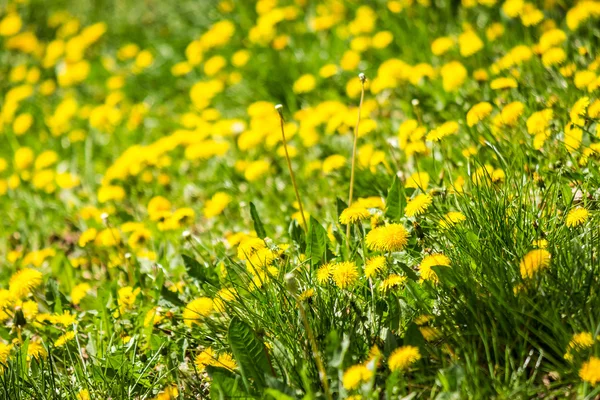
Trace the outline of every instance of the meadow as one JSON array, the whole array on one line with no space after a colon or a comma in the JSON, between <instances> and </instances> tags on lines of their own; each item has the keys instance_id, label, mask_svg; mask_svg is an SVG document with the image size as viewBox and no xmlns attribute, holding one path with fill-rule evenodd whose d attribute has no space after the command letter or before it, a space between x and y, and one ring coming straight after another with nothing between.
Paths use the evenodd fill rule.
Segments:
<instances>
[{"instance_id":1,"label":"meadow","mask_svg":"<svg viewBox=\"0 0 600 400\"><path fill-rule=\"evenodd\" d=\"M600 1L591 0L322 0L182 0L178 2L118 0L4 0L0 8L0 399L25 399L271 399L600 399Z\"/></svg>"}]
</instances>

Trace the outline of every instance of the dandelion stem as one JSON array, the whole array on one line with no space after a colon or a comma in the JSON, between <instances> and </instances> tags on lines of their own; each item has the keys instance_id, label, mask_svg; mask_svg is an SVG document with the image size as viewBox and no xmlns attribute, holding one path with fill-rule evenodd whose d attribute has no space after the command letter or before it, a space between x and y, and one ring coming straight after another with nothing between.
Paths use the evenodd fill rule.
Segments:
<instances>
[{"instance_id":1,"label":"dandelion stem","mask_svg":"<svg viewBox=\"0 0 600 400\"><path fill-rule=\"evenodd\" d=\"M307 233L308 230L303 207L299 193L295 177L292 167L291 162L288 151L287 144L284 127L284 121L282 109L283 108L281 104L275 106L280 118L280 123L282 138L283 145L286 159L293 187L294 187L295 194L302 220L303 228Z\"/></svg>"},{"instance_id":2,"label":"dandelion stem","mask_svg":"<svg viewBox=\"0 0 600 400\"><path fill-rule=\"evenodd\" d=\"M328 379L325 367L319 353L317 343L311 328L305 311L303 305L298 298L294 295L300 312L311 347L312 351L317 367L325 395L328 400L332 400L332 398L329 387Z\"/></svg>"},{"instance_id":3,"label":"dandelion stem","mask_svg":"<svg viewBox=\"0 0 600 400\"><path fill-rule=\"evenodd\" d=\"M360 120L364 95L364 86L366 79L365 75L360 72L359 77L361 84L361 93L360 100L358 108L358 112L356 125L354 130L353 147L352 151L351 168L351 172L349 194L348 207L352 206L355 174L355 164L357 143ZM346 232L347 244L348 251L350 246L349 242L350 238L350 234L351 224L348 224Z\"/></svg>"}]
</instances>

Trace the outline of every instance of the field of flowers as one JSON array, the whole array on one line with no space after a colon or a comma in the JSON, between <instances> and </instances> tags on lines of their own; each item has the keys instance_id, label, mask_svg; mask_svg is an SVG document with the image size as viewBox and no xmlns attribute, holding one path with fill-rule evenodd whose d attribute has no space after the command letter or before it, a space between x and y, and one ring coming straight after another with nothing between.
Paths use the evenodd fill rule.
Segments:
<instances>
[{"instance_id":1,"label":"field of flowers","mask_svg":"<svg viewBox=\"0 0 600 400\"><path fill-rule=\"evenodd\" d=\"M125 0L7 0L0 8L0 399L416 399L457 399L600 398L600 1L590 0L370 0L220 0L143 1Z\"/></svg>"}]
</instances>

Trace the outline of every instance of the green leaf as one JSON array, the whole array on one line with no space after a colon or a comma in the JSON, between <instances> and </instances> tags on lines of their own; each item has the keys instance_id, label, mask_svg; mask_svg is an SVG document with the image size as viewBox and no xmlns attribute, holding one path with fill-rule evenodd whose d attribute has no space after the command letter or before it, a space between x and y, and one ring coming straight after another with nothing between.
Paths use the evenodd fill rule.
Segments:
<instances>
[{"instance_id":1,"label":"green leaf","mask_svg":"<svg viewBox=\"0 0 600 400\"><path fill-rule=\"evenodd\" d=\"M266 385L265 374L272 374L272 367L267 356L267 351L263 343L257 336L248 324L237 317L233 317L230 324L228 332L228 340L232 350L234 357L238 364L248 390L252 384L258 391L262 391Z\"/></svg>"},{"instance_id":2,"label":"green leaf","mask_svg":"<svg viewBox=\"0 0 600 400\"><path fill-rule=\"evenodd\" d=\"M259 238L263 239L267 236L263 225L256 209L255 205L251 202L250 203L250 211L256 233Z\"/></svg>"},{"instance_id":3,"label":"green leaf","mask_svg":"<svg viewBox=\"0 0 600 400\"><path fill-rule=\"evenodd\" d=\"M310 216L310 224L308 234L306 254L310 259L311 265L315 265L324 258L327 246L327 232L314 217Z\"/></svg>"},{"instance_id":4,"label":"green leaf","mask_svg":"<svg viewBox=\"0 0 600 400\"><path fill-rule=\"evenodd\" d=\"M206 370L208 374L212 379L210 391L210 397L213 399L253 399L254 397L247 393L244 389L239 376L224 368L212 366L207 366Z\"/></svg>"},{"instance_id":5,"label":"green leaf","mask_svg":"<svg viewBox=\"0 0 600 400\"><path fill-rule=\"evenodd\" d=\"M182 254L182 258L185 266L188 273L191 277L196 279L202 283L207 283L214 284L218 282L218 277L215 272L211 269L207 268L202 265L195 259L185 254Z\"/></svg>"},{"instance_id":6,"label":"green leaf","mask_svg":"<svg viewBox=\"0 0 600 400\"><path fill-rule=\"evenodd\" d=\"M391 186L388 191L388 194L386 200L386 207L385 216L392 220L398 220L404 213L404 209L406 205L406 200L404 188L400 182L397 176L395 176Z\"/></svg>"},{"instance_id":7,"label":"green leaf","mask_svg":"<svg viewBox=\"0 0 600 400\"><path fill-rule=\"evenodd\" d=\"M343 211L348 207L346 203L338 197L336 200L337 213L338 219Z\"/></svg>"},{"instance_id":8,"label":"green leaf","mask_svg":"<svg viewBox=\"0 0 600 400\"><path fill-rule=\"evenodd\" d=\"M405 264L403 263L397 263L396 265L400 267L404 272L408 278L414 281L417 281L419 278L415 271L413 270Z\"/></svg>"},{"instance_id":9,"label":"green leaf","mask_svg":"<svg viewBox=\"0 0 600 400\"><path fill-rule=\"evenodd\" d=\"M161 291L161 296L163 299L176 306L183 306L185 303L179 299L177 293L170 291L166 286L162 286Z\"/></svg>"},{"instance_id":10,"label":"green leaf","mask_svg":"<svg viewBox=\"0 0 600 400\"><path fill-rule=\"evenodd\" d=\"M265 390L264 394L267 399L280 400L294 400L294 397L290 396L275 389L270 388L270 389Z\"/></svg>"},{"instance_id":11,"label":"green leaf","mask_svg":"<svg viewBox=\"0 0 600 400\"><path fill-rule=\"evenodd\" d=\"M451 268L447 266L441 265L438 265L430 267L437 275L440 282L450 287L457 286L455 281L453 272Z\"/></svg>"},{"instance_id":12,"label":"green leaf","mask_svg":"<svg viewBox=\"0 0 600 400\"><path fill-rule=\"evenodd\" d=\"M423 351L425 344L425 340L418 327L413 321L408 326L403 339L403 345L411 345L419 348Z\"/></svg>"}]
</instances>

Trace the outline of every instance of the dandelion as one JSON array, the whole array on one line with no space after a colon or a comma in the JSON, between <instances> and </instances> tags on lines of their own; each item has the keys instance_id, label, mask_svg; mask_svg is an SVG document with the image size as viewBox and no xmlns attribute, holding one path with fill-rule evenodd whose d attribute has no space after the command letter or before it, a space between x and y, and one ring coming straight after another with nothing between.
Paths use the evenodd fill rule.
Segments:
<instances>
[{"instance_id":1,"label":"dandelion","mask_svg":"<svg viewBox=\"0 0 600 400\"><path fill-rule=\"evenodd\" d=\"M210 200L207 201L204 207L203 213L206 218L212 218L221 214L223 211L232 200L232 197L226 193L222 192L216 192Z\"/></svg>"},{"instance_id":2,"label":"dandelion","mask_svg":"<svg viewBox=\"0 0 600 400\"><path fill-rule=\"evenodd\" d=\"M355 206L354 205L345 209L344 209L340 215L339 219L340 223L346 225L351 224L367 219L371 218L371 214L366 208Z\"/></svg>"},{"instance_id":3,"label":"dandelion","mask_svg":"<svg viewBox=\"0 0 600 400\"><path fill-rule=\"evenodd\" d=\"M345 262L340 262L333 265L332 279L339 288L343 289L348 287L353 286L359 277L359 273L357 267L354 262L344 261Z\"/></svg>"},{"instance_id":4,"label":"dandelion","mask_svg":"<svg viewBox=\"0 0 600 400\"><path fill-rule=\"evenodd\" d=\"M346 390L352 390L358 388L361 383L366 383L370 381L373 376L373 372L366 365L362 364L359 364L352 366L345 371L343 375L342 380L343 385Z\"/></svg>"},{"instance_id":5,"label":"dandelion","mask_svg":"<svg viewBox=\"0 0 600 400\"><path fill-rule=\"evenodd\" d=\"M585 123L585 119L583 118L586 114L586 111L590 103L589 97L583 97L576 101L576 102L573 106L570 111L570 118L572 123L578 126L583 126Z\"/></svg>"},{"instance_id":6,"label":"dandelion","mask_svg":"<svg viewBox=\"0 0 600 400\"><path fill-rule=\"evenodd\" d=\"M118 301L120 313L121 315L125 313L126 310L131 308L135 302L136 299L141 290L140 288L132 289L134 288L130 286L126 286L118 290Z\"/></svg>"},{"instance_id":7,"label":"dandelion","mask_svg":"<svg viewBox=\"0 0 600 400\"><path fill-rule=\"evenodd\" d=\"M487 102L481 102L476 104L468 111L467 116L467 126L472 127L484 119L491 114L493 108L491 104Z\"/></svg>"},{"instance_id":8,"label":"dandelion","mask_svg":"<svg viewBox=\"0 0 600 400\"><path fill-rule=\"evenodd\" d=\"M419 194L414 198L409 201L406 206L405 211L406 216L409 217L417 216L425 212L429 206L432 202L432 197L427 194Z\"/></svg>"},{"instance_id":9,"label":"dandelion","mask_svg":"<svg viewBox=\"0 0 600 400\"><path fill-rule=\"evenodd\" d=\"M474 31L470 30L461 34L458 39L459 45L459 50L462 57L468 57L476 53L483 48L483 43Z\"/></svg>"},{"instance_id":10,"label":"dandelion","mask_svg":"<svg viewBox=\"0 0 600 400\"><path fill-rule=\"evenodd\" d=\"M401 371L405 370L409 367L416 362L421 359L421 355L418 348L414 346L407 345L400 347L393 351L388 360L388 365L391 371Z\"/></svg>"},{"instance_id":11,"label":"dandelion","mask_svg":"<svg viewBox=\"0 0 600 400\"><path fill-rule=\"evenodd\" d=\"M459 126L457 122L453 121L449 121L436 128L432 130L427 134L426 139L429 141L437 142L448 136L452 135L458 132Z\"/></svg>"},{"instance_id":12,"label":"dandelion","mask_svg":"<svg viewBox=\"0 0 600 400\"><path fill-rule=\"evenodd\" d=\"M295 81L293 87L293 91L300 94L303 93L307 93L311 91L315 88L316 84L316 80L312 74L306 74L301 76L298 80Z\"/></svg>"},{"instance_id":13,"label":"dandelion","mask_svg":"<svg viewBox=\"0 0 600 400\"><path fill-rule=\"evenodd\" d=\"M517 81L513 78L503 77L501 78L497 78L490 82L490 85L491 89L496 90L511 88L517 88L518 86Z\"/></svg>"},{"instance_id":14,"label":"dandelion","mask_svg":"<svg viewBox=\"0 0 600 400\"><path fill-rule=\"evenodd\" d=\"M437 266L450 266L450 259L443 254L439 253L425 256L421 262L419 266L420 273L420 277L422 281L430 281L434 283L437 283L439 279L432 267Z\"/></svg>"},{"instance_id":15,"label":"dandelion","mask_svg":"<svg viewBox=\"0 0 600 400\"><path fill-rule=\"evenodd\" d=\"M28 268L25 268L18 271L11 276L9 283L9 290L11 295L17 298L22 298L26 297L36 288L41 285L42 281L42 273L36 270Z\"/></svg>"},{"instance_id":16,"label":"dandelion","mask_svg":"<svg viewBox=\"0 0 600 400\"><path fill-rule=\"evenodd\" d=\"M428 173L424 172L416 172L411 175L406 181L405 186L407 188L413 188L417 189L426 190L430 181L430 177Z\"/></svg>"},{"instance_id":17,"label":"dandelion","mask_svg":"<svg viewBox=\"0 0 600 400\"><path fill-rule=\"evenodd\" d=\"M507 126L511 126L515 125L519 117L523 114L524 110L524 104L518 101L516 101L506 105L501 112L501 119L503 124Z\"/></svg>"},{"instance_id":18,"label":"dandelion","mask_svg":"<svg viewBox=\"0 0 600 400\"><path fill-rule=\"evenodd\" d=\"M407 281L406 277L395 274L392 274L382 281L379 287L380 292L387 292L394 288L398 287L402 285Z\"/></svg>"},{"instance_id":19,"label":"dandelion","mask_svg":"<svg viewBox=\"0 0 600 400\"><path fill-rule=\"evenodd\" d=\"M298 300L302 302L314 297L314 296L316 292L314 288L309 288L300 293L298 297Z\"/></svg>"},{"instance_id":20,"label":"dandelion","mask_svg":"<svg viewBox=\"0 0 600 400\"><path fill-rule=\"evenodd\" d=\"M600 358L592 356L589 360L583 363L579 372L579 375L582 380L591 384L596 385L600 380Z\"/></svg>"},{"instance_id":21,"label":"dandelion","mask_svg":"<svg viewBox=\"0 0 600 400\"><path fill-rule=\"evenodd\" d=\"M318 268L317 273L317 281L322 285L326 284L331 278L333 273L333 264L329 263L327 263Z\"/></svg>"},{"instance_id":22,"label":"dandelion","mask_svg":"<svg viewBox=\"0 0 600 400\"><path fill-rule=\"evenodd\" d=\"M88 243L93 242L96 238L98 231L94 228L89 228L81 234L80 239L79 237L78 243L80 247L85 247Z\"/></svg>"},{"instance_id":23,"label":"dandelion","mask_svg":"<svg viewBox=\"0 0 600 400\"><path fill-rule=\"evenodd\" d=\"M533 278L538 272L548 267L550 263L551 258L551 254L547 250L543 249L535 249L526 254L523 258L520 263L520 272L523 279L529 278Z\"/></svg>"},{"instance_id":24,"label":"dandelion","mask_svg":"<svg viewBox=\"0 0 600 400\"><path fill-rule=\"evenodd\" d=\"M466 220L464 213L452 211L448 213L439 221L439 225L441 229L448 229Z\"/></svg>"},{"instance_id":25,"label":"dandelion","mask_svg":"<svg viewBox=\"0 0 600 400\"><path fill-rule=\"evenodd\" d=\"M80 283L75 286L71 291L71 302L75 305L79 305L82 299L87 295L88 291L90 291L91 287L88 283Z\"/></svg>"},{"instance_id":26,"label":"dandelion","mask_svg":"<svg viewBox=\"0 0 600 400\"><path fill-rule=\"evenodd\" d=\"M584 349L592 347L594 343L594 339L593 335L589 332L583 332L574 334L571 340L568 345L568 350L579 349Z\"/></svg>"},{"instance_id":27,"label":"dandelion","mask_svg":"<svg viewBox=\"0 0 600 400\"><path fill-rule=\"evenodd\" d=\"M566 218L566 223L567 227L572 228L581 225L586 222L589 216L589 213L587 209L579 206L569 211Z\"/></svg>"},{"instance_id":28,"label":"dandelion","mask_svg":"<svg viewBox=\"0 0 600 400\"><path fill-rule=\"evenodd\" d=\"M552 48L543 54L542 58L542 62L545 67L549 67L561 64L566 60L566 54L562 48Z\"/></svg>"},{"instance_id":29,"label":"dandelion","mask_svg":"<svg viewBox=\"0 0 600 400\"><path fill-rule=\"evenodd\" d=\"M212 299L207 297L200 297L195 299L188 303L183 312L183 320L187 326L191 327L195 324L199 324L201 317L207 317L213 312L214 308L214 303Z\"/></svg>"},{"instance_id":30,"label":"dandelion","mask_svg":"<svg viewBox=\"0 0 600 400\"><path fill-rule=\"evenodd\" d=\"M27 350L27 360L29 361L33 359L39 361L47 357L47 352L45 348L42 343L38 340L34 339L29 342Z\"/></svg>"},{"instance_id":31,"label":"dandelion","mask_svg":"<svg viewBox=\"0 0 600 400\"><path fill-rule=\"evenodd\" d=\"M378 274L385 269L386 265L386 260L385 256L377 256L369 259L367 261L364 268L365 275L367 278L371 278Z\"/></svg>"},{"instance_id":32,"label":"dandelion","mask_svg":"<svg viewBox=\"0 0 600 400\"><path fill-rule=\"evenodd\" d=\"M374 228L366 235L366 243L369 249L374 250L393 252L400 251L405 247L408 242L409 233L403 225L399 224L388 224L390 225Z\"/></svg>"},{"instance_id":33,"label":"dandelion","mask_svg":"<svg viewBox=\"0 0 600 400\"><path fill-rule=\"evenodd\" d=\"M74 331L70 331L62 335L54 342L54 346L57 347L61 347L65 345L68 342L74 339L75 337L75 333Z\"/></svg>"}]
</instances>

